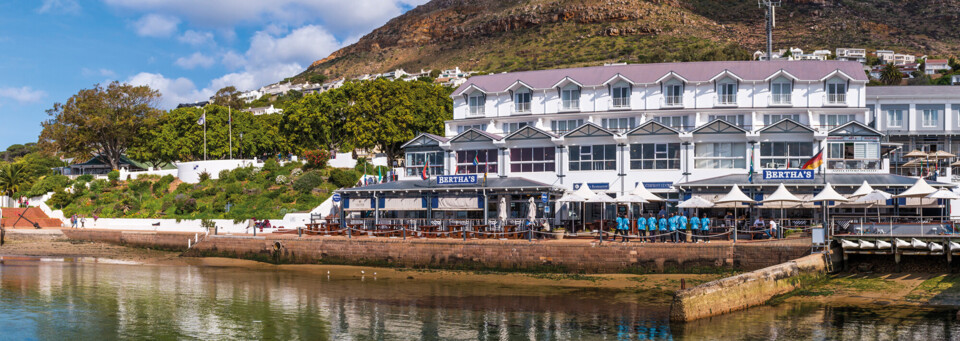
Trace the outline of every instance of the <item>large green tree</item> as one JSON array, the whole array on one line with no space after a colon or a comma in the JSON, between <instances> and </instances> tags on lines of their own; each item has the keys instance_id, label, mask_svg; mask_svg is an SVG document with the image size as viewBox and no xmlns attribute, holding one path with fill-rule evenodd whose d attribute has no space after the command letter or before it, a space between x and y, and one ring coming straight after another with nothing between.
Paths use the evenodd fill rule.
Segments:
<instances>
[{"instance_id":1,"label":"large green tree","mask_svg":"<svg viewBox=\"0 0 960 341\"><path fill-rule=\"evenodd\" d=\"M44 122L39 143L47 149L71 157L80 157L99 156L114 169L119 169L120 160L127 150L138 142L141 127L161 113L156 107L160 93L146 86L136 86L114 82L105 87L97 85L90 89L85 89L70 97L65 104L57 103L47 112L52 118Z\"/></svg>"},{"instance_id":2,"label":"large green tree","mask_svg":"<svg viewBox=\"0 0 960 341\"><path fill-rule=\"evenodd\" d=\"M0 166L0 194L12 197L15 193L17 193L27 189L31 182L29 175L22 163L13 163Z\"/></svg>"},{"instance_id":3,"label":"large green tree","mask_svg":"<svg viewBox=\"0 0 960 341\"><path fill-rule=\"evenodd\" d=\"M903 76L901 72L893 63L889 63L881 70L880 80L883 84L888 85L895 85L899 84L902 80Z\"/></svg>"}]
</instances>

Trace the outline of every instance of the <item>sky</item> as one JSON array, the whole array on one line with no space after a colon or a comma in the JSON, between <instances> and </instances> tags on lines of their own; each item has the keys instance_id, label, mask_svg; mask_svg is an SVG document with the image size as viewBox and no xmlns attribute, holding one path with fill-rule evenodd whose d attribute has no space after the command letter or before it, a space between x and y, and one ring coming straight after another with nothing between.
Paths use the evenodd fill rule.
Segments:
<instances>
[{"instance_id":1,"label":"sky","mask_svg":"<svg viewBox=\"0 0 960 341\"><path fill-rule=\"evenodd\" d=\"M15 143L36 142L43 121L49 119L46 111L81 90L116 80L136 85L148 85L162 93L161 109L170 109L180 103L204 100L221 88L232 85L241 90L254 89L300 73L314 61L356 41L362 36L404 12L429 0L19 0L0 2L0 151Z\"/></svg>"}]
</instances>

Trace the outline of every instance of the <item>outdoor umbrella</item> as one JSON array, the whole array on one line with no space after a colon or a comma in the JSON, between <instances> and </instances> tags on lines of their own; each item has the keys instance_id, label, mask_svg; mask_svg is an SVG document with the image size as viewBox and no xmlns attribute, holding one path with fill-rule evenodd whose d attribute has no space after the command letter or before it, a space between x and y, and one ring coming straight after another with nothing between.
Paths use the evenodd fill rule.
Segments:
<instances>
[{"instance_id":1,"label":"outdoor umbrella","mask_svg":"<svg viewBox=\"0 0 960 341\"><path fill-rule=\"evenodd\" d=\"M755 201L743 193L735 183L727 194L713 202L721 204L724 203L734 203L734 229L733 233L735 242L737 234L736 231L738 215L737 214L737 203L754 203Z\"/></svg>"},{"instance_id":2,"label":"outdoor umbrella","mask_svg":"<svg viewBox=\"0 0 960 341\"><path fill-rule=\"evenodd\" d=\"M960 199L960 196L953 192L949 190L941 188L935 192L927 196L927 198L937 199L950 200ZM946 204L941 207L941 222L944 216L946 216L945 212Z\"/></svg>"},{"instance_id":3,"label":"outdoor umbrella","mask_svg":"<svg viewBox=\"0 0 960 341\"><path fill-rule=\"evenodd\" d=\"M788 191L782 182L777 189L777 190L766 199L761 202L767 203L770 202L780 202L780 213L781 227L778 231L778 235L782 231L784 226L783 221L784 216L783 211L783 202L803 202L803 200L797 197Z\"/></svg>"},{"instance_id":4,"label":"outdoor umbrella","mask_svg":"<svg viewBox=\"0 0 960 341\"><path fill-rule=\"evenodd\" d=\"M865 180L864 180L861 186L852 194L851 193L851 197L858 197L869 194L875 190L869 185L869 183Z\"/></svg>"},{"instance_id":5,"label":"outdoor umbrella","mask_svg":"<svg viewBox=\"0 0 960 341\"><path fill-rule=\"evenodd\" d=\"M508 210L507 201L505 196L501 196L499 202L499 215L498 217L502 227L504 223L508 218Z\"/></svg>"},{"instance_id":6,"label":"outdoor umbrella","mask_svg":"<svg viewBox=\"0 0 960 341\"><path fill-rule=\"evenodd\" d=\"M893 197L892 195L886 192L878 190L874 190L858 198L853 202L858 203L863 203L876 204L879 202L885 202ZM880 209L878 206L877 214L878 220L878 224L880 219ZM890 232L892 236L893 231L893 227L891 222L891 227ZM866 209L864 209L864 218L866 215ZM861 235L862 233L862 223L861 225Z\"/></svg>"},{"instance_id":7,"label":"outdoor umbrella","mask_svg":"<svg viewBox=\"0 0 960 341\"><path fill-rule=\"evenodd\" d=\"M846 202L850 200L838 193L837 193L830 183L827 183L823 189L810 200L814 202L822 201L824 206L824 217L825 221L828 221L828 217L829 203L831 201L842 202ZM863 185L869 186L865 181Z\"/></svg>"},{"instance_id":8,"label":"outdoor umbrella","mask_svg":"<svg viewBox=\"0 0 960 341\"><path fill-rule=\"evenodd\" d=\"M630 221L633 221L632 210L632 204L637 203L641 204L641 211L642 209L642 204L649 201L641 196L633 194L626 194L628 195L619 196L614 200L618 203L625 203L631 206L628 212Z\"/></svg>"},{"instance_id":9,"label":"outdoor umbrella","mask_svg":"<svg viewBox=\"0 0 960 341\"><path fill-rule=\"evenodd\" d=\"M579 198L583 198L578 202L581 202L581 220L582 226L585 230L585 203L590 202L590 199L595 197L597 193L595 193L589 189L587 184L583 184L576 190L571 194Z\"/></svg>"},{"instance_id":10,"label":"outdoor umbrella","mask_svg":"<svg viewBox=\"0 0 960 341\"><path fill-rule=\"evenodd\" d=\"M566 192L562 197L557 200L558 203L568 203L568 214L569 212L569 207L570 203L576 202L581 203L581 207L582 209L582 204L586 199L574 192ZM573 230L572 232L575 233L575 224L572 224ZM581 219L583 214L581 213Z\"/></svg>"},{"instance_id":11,"label":"outdoor umbrella","mask_svg":"<svg viewBox=\"0 0 960 341\"><path fill-rule=\"evenodd\" d=\"M924 234L923 227L924 224L923 219L923 213L922 209L923 203L921 199L937 191L936 189L928 184L923 178L918 178L917 182L912 186L900 194L892 196L895 198L920 198L920 205L919 209L920 213L921 236Z\"/></svg>"},{"instance_id":12,"label":"outdoor umbrella","mask_svg":"<svg viewBox=\"0 0 960 341\"><path fill-rule=\"evenodd\" d=\"M682 202L676 206L679 208L695 208L693 209L702 208L709 208L714 206L714 204L707 200L703 198L698 196L694 196L687 200Z\"/></svg>"},{"instance_id":13,"label":"outdoor umbrella","mask_svg":"<svg viewBox=\"0 0 960 341\"><path fill-rule=\"evenodd\" d=\"M933 159L947 159L952 158L957 156L955 155L945 151L940 150L938 151L927 154L928 158Z\"/></svg>"},{"instance_id":14,"label":"outdoor umbrella","mask_svg":"<svg viewBox=\"0 0 960 341\"><path fill-rule=\"evenodd\" d=\"M956 161L950 164L950 166L955 167L960 166L960 160L959 160L957 161Z\"/></svg>"},{"instance_id":15,"label":"outdoor umbrella","mask_svg":"<svg viewBox=\"0 0 960 341\"><path fill-rule=\"evenodd\" d=\"M924 152L920 150L914 150L904 155L903 156L903 157L912 158L926 158L928 155Z\"/></svg>"},{"instance_id":16,"label":"outdoor umbrella","mask_svg":"<svg viewBox=\"0 0 960 341\"><path fill-rule=\"evenodd\" d=\"M636 195L642 197L648 201L665 201L662 198L654 194L647 190L643 183L639 183L635 189L629 194Z\"/></svg>"},{"instance_id":17,"label":"outdoor umbrella","mask_svg":"<svg viewBox=\"0 0 960 341\"><path fill-rule=\"evenodd\" d=\"M531 196L528 201L528 213L527 217L529 221L533 222L536 218L537 208L534 197Z\"/></svg>"},{"instance_id":18,"label":"outdoor umbrella","mask_svg":"<svg viewBox=\"0 0 960 341\"><path fill-rule=\"evenodd\" d=\"M586 198L585 202L596 203L601 203L601 212L600 231L599 235L601 240L602 240L603 229L605 217L606 204L609 203L616 202L614 199L605 193L595 193L591 191L593 194L593 196ZM580 187L584 188L585 186Z\"/></svg>"}]
</instances>

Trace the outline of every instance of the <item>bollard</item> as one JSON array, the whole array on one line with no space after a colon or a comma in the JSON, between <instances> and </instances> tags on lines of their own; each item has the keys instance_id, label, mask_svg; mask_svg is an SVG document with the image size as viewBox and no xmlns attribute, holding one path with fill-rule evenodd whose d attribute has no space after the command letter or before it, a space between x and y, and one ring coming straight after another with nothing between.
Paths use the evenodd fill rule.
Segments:
<instances>
[{"instance_id":1,"label":"bollard","mask_svg":"<svg viewBox=\"0 0 960 341\"><path fill-rule=\"evenodd\" d=\"M189 238L188 241L188 248L189 250L192 246L191 242L192 242Z\"/></svg>"},{"instance_id":2,"label":"bollard","mask_svg":"<svg viewBox=\"0 0 960 341\"><path fill-rule=\"evenodd\" d=\"M198 241L198 234L195 233L194 243L197 243Z\"/></svg>"},{"instance_id":3,"label":"bollard","mask_svg":"<svg viewBox=\"0 0 960 341\"><path fill-rule=\"evenodd\" d=\"M530 227L529 225L527 231L528 237L528 242L532 242L532 225Z\"/></svg>"},{"instance_id":4,"label":"bollard","mask_svg":"<svg viewBox=\"0 0 960 341\"><path fill-rule=\"evenodd\" d=\"M681 290L685 290L686 289L685 280L686 279L681 279L680 282L680 288Z\"/></svg>"},{"instance_id":5,"label":"bollard","mask_svg":"<svg viewBox=\"0 0 960 341\"><path fill-rule=\"evenodd\" d=\"M302 228L300 227L297 228L298 234L298 238L302 238Z\"/></svg>"},{"instance_id":6,"label":"bollard","mask_svg":"<svg viewBox=\"0 0 960 341\"><path fill-rule=\"evenodd\" d=\"M402 232L402 236L403 240L406 240L406 225L401 225Z\"/></svg>"}]
</instances>

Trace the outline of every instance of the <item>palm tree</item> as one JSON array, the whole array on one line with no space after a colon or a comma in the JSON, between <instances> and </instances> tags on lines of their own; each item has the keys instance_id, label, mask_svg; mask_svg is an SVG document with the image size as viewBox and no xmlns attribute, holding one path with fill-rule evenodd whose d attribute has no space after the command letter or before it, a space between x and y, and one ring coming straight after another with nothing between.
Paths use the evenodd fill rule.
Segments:
<instances>
[{"instance_id":1,"label":"palm tree","mask_svg":"<svg viewBox=\"0 0 960 341\"><path fill-rule=\"evenodd\" d=\"M899 69L891 63L886 65L883 69L881 73L880 81L886 85L896 85L901 83L903 76Z\"/></svg>"},{"instance_id":2,"label":"palm tree","mask_svg":"<svg viewBox=\"0 0 960 341\"><path fill-rule=\"evenodd\" d=\"M26 186L29 182L29 176L26 171L24 166L21 164L9 164L5 166L0 166L0 195L12 196L16 193L26 189Z\"/></svg>"}]
</instances>

